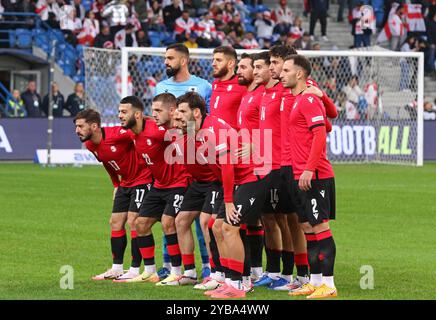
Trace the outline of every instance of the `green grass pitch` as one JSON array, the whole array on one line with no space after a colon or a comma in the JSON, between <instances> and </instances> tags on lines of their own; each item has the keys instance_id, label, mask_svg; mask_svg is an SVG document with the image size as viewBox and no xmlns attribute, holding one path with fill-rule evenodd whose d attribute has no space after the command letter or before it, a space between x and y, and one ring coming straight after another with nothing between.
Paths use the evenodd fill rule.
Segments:
<instances>
[{"instance_id":1,"label":"green grass pitch","mask_svg":"<svg viewBox=\"0 0 436 320\"><path fill-rule=\"evenodd\" d=\"M46 168L31 164L0 164L0 250L1 254L0 299L203 299L207 299L201 292L195 291L190 287L156 287L152 284L118 284L107 281L96 282L89 280L92 275L103 271L111 265L108 222L111 210L112 185L103 167L68 167ZM338 299L435 299L436 267L435 233L436 227L436 163L426 163L424 167L389 166L385 165L335 165L337 196L337 220L331 223L337 247L335 279L339 294ZM292 299L284 292L273 292L264 288L257 289L247 296L246 300L280 299L287 300ZM60 268L68 264L74 268L74 290L64 290L60 288L61 277ZM369 275L361 272L362 266L371 266L374 273L374 289L361 289L361 278ZM154 231L158 249L161 241L161 226L156 224ZM128 246L125 258L125 268L129 267L130 251ZM161 266L161 254L157 249L157 265Z\"/></svg>"}]
</instances>

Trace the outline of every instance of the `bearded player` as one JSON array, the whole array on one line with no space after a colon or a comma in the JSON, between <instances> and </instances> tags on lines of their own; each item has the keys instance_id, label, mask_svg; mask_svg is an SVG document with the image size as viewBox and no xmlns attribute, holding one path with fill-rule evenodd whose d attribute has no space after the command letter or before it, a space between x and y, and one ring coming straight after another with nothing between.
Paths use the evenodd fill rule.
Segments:
<instances>
[{"instance_id":1,"label":"bearded player","mask_svg":"<svg viewBox=\"0 0 436 320\"><path fill-rule=\"evenodd\" d=\"M101 274L94 276L92 280L100 280L111 279L121 282L131 279L139 275L139 269L141 262L141 256L137 241L135 222L144 197L150 189L152 182L152 176L144 161L136 153L130 132L123 127L118 126L102 128L100 114L92 109L87 109L78 113L74 119L76 133L87 148L103 165L111 178L114 188L114 194L112 214L110 219L111 233L111 244L113 260L112 268ZM127 221L131 231L132 264L128 272L124 273L123 268L123 258L127 243L125 225Z\"/></svg>"}]
</instances>

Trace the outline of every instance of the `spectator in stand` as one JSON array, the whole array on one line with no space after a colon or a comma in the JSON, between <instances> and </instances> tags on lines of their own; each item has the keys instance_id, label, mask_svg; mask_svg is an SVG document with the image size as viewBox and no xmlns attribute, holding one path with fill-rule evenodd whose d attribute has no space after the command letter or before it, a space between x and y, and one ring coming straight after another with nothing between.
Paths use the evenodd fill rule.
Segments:
<instances>
[{"instance_id":1,"label":"spectator in stand","mask_svg":"<svg viewBox=\"0 0 436 320\"><path fill-rule=\"evenodd\" d=\"M274 42L274 45L282 45L286 46L287 44L288 35L286 34L280 34L279 38ZM265 44L264 45L265 47Z\"/></svg>"},{"instance_id":2,"label":"spectator in stand","mask_svg":"<svg viewBox=\"0 0 436 320\"><path fill-rule=\"evenodd\" d=\"M164 23L168 31L173 32L175 28L175 22L178 18L182 16L182 10L180 7L180 0L172 0L172 4L165 7L164 6L163 13Z\"/></svg>"},{"instance_id":3,"label":"spectator in stand","mask_svg":"<svg viewBox=\"0 0 436 320\"><path fill-rule=\"evenodd\" d=\"M183 42L187 40L187 39L186 35L191 33L194 31L195 27L195 21L189 16L189 12L187 10L183 10L181 15L175 22L175 30L176 38L177 42Z\"/></svg>"},{"instance_id":4,"label":"spectator in stand","mask_svg":"<svg viewBox=\"0 0 436 320\"><path fill-rule=\"evenodd\" d=\"M250 14L250 12L246 6L244 2L245 1L239 0L235 0L234 2L234 6L236 10L237 10L240 15L242 20L244 21L246 17L248 17Z\"/></svg>"},{"instance_id":5,"label":"spectator in stand","mask_svg":"<svg viewBox=\"0 0 436 320\"><path fill-rule=\"evenodd\" d=\"M263 44L262 49L267 50L268 50L272 47L272 43L271 39L267 38L263 39Z\"/></svg>"},{"instance_id":6,"label":"spectator in stand","mask_svg":"<svg viewBox=\"0 0 436 320\"><path fill-rule=\"evenodd\" d=\"M287 5L287 0L280 0L279 5L277 5L275 9L273 9L271 17L272 17L272 19L276 24L275 28L274 29L274 33L284 34L288 34L290 31L291 26L292 28L293 19L293 15L292 11Z\"/></svg>"},{"instance_id":7,"label":"spectator in stand","mask_svg":"<svg viewBox=\"0 0 436 320\"><path fill-rule=\"evenodd\" d=\"M328 78L329 79L325 82L324 87L325 91L328 97L330 97L334 102L336 99L337 93L337 89L336 78L333 76L332 76Z\"/></svg>"},{"instance_id":8,"label":"spectator in stand","mask_svg":"<svg viewBox=\"0 0 436 320\"><path fill-rule=\"evenodd\" d=\"M426 22L426 26L428 43L428 48L426 56L427 56L426 63L426 70L427 74L432 74L430 75L436 76L435 68L436 44L436 10L433 10L433 12L430 12L428 18Z\"/></svg>"},{"instance_id":9,"label":"spectator in stand","mask_svg":"<svg viewBox=\"0 0 436 320\"><path fill-rule=\"evenodd\" d=\"M26 117L27 115L26 109L24 105L24 101L21 99L19 90L14 89L11 96L14 98L9 100L6 106L6 112L8 117Z\"/></svg>"},{"instance_id":10,"label":"spectator in stand","mask_svg":"<svg viewBox=\"0 0 436 320\"><path fill-rule=\"evenodd\" d=\"M137 33L137 43L138 47L149 47L151 46L151 42L149 38L147 33L143 30L139 30Z\"/></svg>"},{"instance_id":11,"label":"spectator in stand","mask_svg":"<svg viewBox=\"0 0 436 320\"><path fill-rule=\"evenodd\" d=\"M337 93L337 98L335 102L335 104L338 114L338 119L343 119L345 118L346 110L347 97L345 93L341 91Z\"/></svg>"},{"instance_id":12,"label":"spectator in stand","mask_svg":"<svg viewBox=\"0 0 436 320\"><path fill-rule=\"evenodd\" d=\"M395 13L391 15L392 16L388 19L388 23L394 28L390 28L392 34L390 39L390 49L393 51L399 51L401 43L404 38L406 31L405 25L403 21L404 10L403 6L399 5L395 10Z\"/></svg>"},{"instance_id":13,"label":"spectator in stand","mask_svg":"<svg viewBox=\"0 0 436 320\"><path fill-rule=\"evenodd\" d=\"M136 14L139 21L141 25L141 29L146 30L148 30L148 25L150 22L148 18L149 1L141 0L135 0L132 4L132 8L133 10Z\"/></svg>"},{"instance_id":14,"label":"spectator in stand","mask_svg":"<svg viewBox=\"0 0 436 320\"><path fill-rule=\"evenodd\" d=\"M355 75L353 75L346 86L342 88L342 91L346 93L348 101L349 101L354 104L353 105L357 107L357 110L359 114L359 118L361 119L365 119L368 105L366 100L364 96L364 93L358 84L358 77ZM348 114L348 109L347 112Z\"/></svg>"},{"instance_id":15,"label":"spectator in stand","mask_svg":"<svg viewBox=\"0 0 436 320\"><path fill-rule=\"evenodd\" d=\"M339 4L337 18L337 22L343 22L344 20L343 16L346 3L353 2L349 0L338 0L338 6Z\"/></svg>"},{"instance_id":16,"label":"spectator in stand","mask_svg":"<svg viewBox=\"0 0 436 320\"><path fill-rule=\"evenodd\" d=\"M434 110L432 103L428 101L424 102L424 111L423 116L424 120L436 120L436 110Z\"/></svg>"},{"instance_id":17,"label":"spectator in stand","mask_svg":"<svg viewBox=\"0 0 436 320\"><path fill-rule=\"evenodd\" d=\"M77 44L77 36L80 32L82 28L82 24L80 19L76 15L76 10L73 6L69 5L65 5L61 8L63 12L60 21L60 27L66 38L66 39L71 45L76 46Z\"/></svg>"},{"instance_id":18,"label":"spectator in stand","mask_svg":"<svg viewBox=\"0 0 436 320\"><path fill-rule=\"evenodd\" d=\"M188 48L191 49L195 49L199 47L199 45L197 42L198 37L196 33L197 32L191 32L193 33L187 34L187 42L186 40L183 44Z\"/></svg>"},{"instance_id":19,"label":"spectator in stand","mask_svg":"<svg viewBox=\"0 0 436 320\"><path fill-rule=\"evenodd\" d=\"M194 4L192 0L183 0L183 10L184 10L188 11L190 17L196 17L197 15L197 11Z\"/></svg>"},{"instance_id":20,"label":"spectator in stand","mask_svg":"<svg viewBox=\"0 0 436 320\"><path fill-rule=\"evenodd\" d=\"M400 91L408 90L409 89L410 81L410 67L409 63L406 58L402 57L401 59L400 57L400 65L401 71L399 87ZM419 47L419 41L413 36L409 35L406 40L401 47L401 52L419 52L420 48Z\"/></svg>"},{"instance_id":21,"label":"spectator in stand","mask_svg":"<svg viewBox=\"0 0 436 320\"><path fill-rule=\"evenodd\" d=\"M113 42L113 38L110 32L110 28L107 22L103 21L102 24L101 28L101 32L97 35L94 41L94 46L98 48L103 48L105 43L109 41L109 42Z\"/></svg>"},{"instance_id":22,"label":"spectator in stand","mask_svg":"<svg viewBox=\"0 0 436 320\"><path fill-rule=\"evenodd\" d=\"M197 41L199 46L205 48L216 47L221 45L221 42L217 38L217 33L214 22L209 12L206 12L198 23L196 27L198 37Z\"/></svg>"},{"instance_id":23,"label":"spectator in stand","mask_svg":"<svg viewBox=\"0 0 436 320\"><path fill-rule=\"evenodd\" d=\"M223 22L223 16L222 12L218 7L218 10L211 10L212 16L212 18L214 21L217 32L221 32L225 33L225 31L227 26L228 25Z\"/></svg>"},{"instance_id":24,"label":"spectator in stand","mask_svg":"<svg viewBox=\"0 0 436 320\"><path fill-rule=\"evenodd\" d=\"M244 28L242 23L241 22L241 17L239 14L235 14L232 19L225 27L225 29L224 29L226 34L231 33L229 32L234 31L238 37L242 37L244 33Z\"/></svg>"},{"instance_id":25,"label":"spectator in stand","mask_svg":"<svg viewBox=\"0 0 436 320\"><path fill-rule=\"evenodd\" d=\"M41 20L45 21L53 28L59 28L59 24L61 13L61 9L56 1L57 0L38 0L36 4L36 8L35 11L41 18Z\"/></svg>"},{"instance_id":26,"label":"spectator in stand","mask_svg":"<svg viewBox=\"0 0 436 320\"><path fill-rule=\"evenodd\" d=\"M265 11L261 14L258 14L258 18L255 20L254 24L255 28L256 26L257 36L259 39L270 38L272 37L275 24L273 20L271 18L271 14L269 11Z\"/></svg>"},{"instance_id":27,"label":"spectator in stand","mask_svg":"<svg viewBox=\"0 0 436 320\"><path fill-rule=\"evenodd\" d=\"M117 32L124 29L128 22L129 14L129 7L125 4L126 0L113 0L107 4L104 8L102 14L101 12L102 17L108 19L109 22L111 35L114 37Z\"/></svg>"},{"instance_id":28,"label":"spectator in stand","mask_svg":"<svg viewBox=\"0 0 436 320\"><path fill-rule=\"evenodd\" d=\"M245 49L258 49L260 48L259 44L256 39L253 33L251 32L247 32L244 36L243 40L241 42L241 46Z\"/></svg>"},{"instance_id":29,"label":"spectator in stand","mask_svg":"<svg viewBox=\"0 0 436 320\"><path fill-rule=\"evenodd\" d=\"M314 34L316 23L319 19L321 26L321 30L322 38L324 41L328 41L327 35L327 19L328 1L330 0L311 0L310 3L311 10L310 19L310 35L313 41L314 37Z\"/></svg>"},{"instance_id":30,"label":"spectator in stand","mask_svg":"<svg viewBox=\"0 0 436 320\"><path fill-rule=\"evenodd\" d=\"M124 47L138 47L138 45L135 34L133 25L129 23L129 24L126 25L124 29L117 32L114 39L114 45L116 49L120 49Z\"/></svg>"},{"instance_id":31,"label":"spectator in stand","mask_svg":"<svg viewBox=\"0 0 436 320\"><path fill-rule=\"evenodd\" d=\"M92 4L92 9L91 9L94 13L96 17L96 19L102 22L103 19L102 14L103 11L105 7L105 4L106 0L95 0Z\"/></svg>"},{"instance_id":32,"label":"spectator in stand","mask_svg":"<svg viewBox=\"0 0 436 320\"><path fill-rule=\"evenodd\" d=\"M151 30L161 32L165 30L165 26L163 16L163 11L158 1L154 0L148 8L147 11L147 16L149 28Z\"/></svg>"},{"instance_id":33,"label":"spectator in stand","mask_svg":"<svg viewBox=\"0 0 436 320\"><path fill-rule=\"evenodd\" d=\"M95 15L93 11L89 11L86 13L86 17L84 20L83 24L83 28L77 37L78 41L79 44L89 46L94 46L94 43L95 39L100 32L100 26L99 22L95 17Z\"/></svg>"},{"instance_id":34,"label":"spectator in stand","mask_svg":"<svg viewBox=\"0 0 436 320\"><path fill-rule=\"evenodd\" d=\"M74 89L74 93L70 94L67 99L65 106L65 108L70 114L70 116L74 117L77 113L85 109L86 106L85 103L84 88L82 83L79 82L75 85Z\"/></svg>"},{"instance_id":35,"label":"spectator in stand","mask_svg":"<svg viewBox=\"0 0 436 320\"><path fill-rule=\"evenodd\" d=\"M376 29L375 18L372 7L368 5L363 6L363 2L359 2L353 10L352 13L352 34L354 37L354 48L367 47L371 45L371 35L375 33Z\"/></svg>"},{"instance_id":36,"label":"spectator in stand","mask_svg":"<svg viewBox=\"0 0 436 320\"><path fill-rule=\"evenodd\" d=\"M65 104L64 96L60 93L58 85L55 81L52 84L52 96L53 116L56 117L62 117ZM44 98L42 104L42 109L47 116L48 116L49 112L49 95L47 94Z\"/></svg>"},{"instance_id":37,"label":"spectator in stand","mask_svg":"<svg viewBox=\"0 0 436 320\"><path fill-rule=\"evenodd\" d=\"M296 16L294 20L293 26L291 27L290 32L291 37L295 39L295 40L299 39L303 36L304 32L304 30L302 24L302 19L298 16Z\"/></svg>"},{"instance_id":38,"label":"spectator in stand","mask_svg":"<svg viewBox=\"0 0 436 320\"><path fill-rule=\"evenodd\" d=\"M303 36L299 39L296 40L294 45L296 49L307 50L312 50L312 41L309 33L308 32L304 32Z\"/></svg>"},{"instance_id":39,"label":"spectator in stand","mask_svg":"<svg viewBox=\"0 0 436 320\"><path fill-rule=\"evenodd\" d=\"M233 16L240 13L236 10L231 1L226 1L224 6L223 15L223 20L226 24L230 22L231 21Z\"/></svg>"},{"instance_id":40,"label":"spectator in stand","mask_svg":"<svg viewBox=\"0 0 436 320\"><path fill-rule=\"evenodd\" d=\"M74 8L75 7L77 16L82 22L85 19L86 11L83 5L82 4L82 0L74 0L73 3Z\"/></svg>"}]
</instances>

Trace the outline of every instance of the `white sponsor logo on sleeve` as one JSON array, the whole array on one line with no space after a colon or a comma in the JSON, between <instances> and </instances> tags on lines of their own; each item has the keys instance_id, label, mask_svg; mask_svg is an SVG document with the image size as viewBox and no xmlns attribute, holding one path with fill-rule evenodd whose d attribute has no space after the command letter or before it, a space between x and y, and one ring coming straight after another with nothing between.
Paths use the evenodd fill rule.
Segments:
<instances>
[{"instance_id":1,"label":"white sponsor logo on sleeve","mask_svg":"<svg viewBox=\"0 0 436 320\"><path fill-rule=\"evenodd\" d=\"M312 122L324 121L322 120L324 120L323 116L317 116L312 118Z\"/></svg>"}]
</instances>

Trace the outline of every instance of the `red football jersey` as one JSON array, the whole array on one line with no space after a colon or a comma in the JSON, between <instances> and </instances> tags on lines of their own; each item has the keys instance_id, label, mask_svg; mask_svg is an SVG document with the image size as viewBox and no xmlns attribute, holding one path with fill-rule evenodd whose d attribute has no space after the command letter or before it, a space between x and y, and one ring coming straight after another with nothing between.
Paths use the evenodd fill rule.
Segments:
<instances>
[{"instance_id":1,"label":"red football jersey","mask_svg":"<svg viewBox=\"0 0 436 320\"><path fill-rule=\"evenodd\" d=\"M154 178L154 187L162 189L181 187L187 187L189 175L186 170L184 164L178 163L170 163L166 157L166 149L173 141L165 141L165 135L167 130L162 126L157 126L153 120L148 119L144 119L144 128L140 133L134 136L135 146L138 153L144 158L152 173Z\"/></svg>"},{"instance_id":2,"label":"red football jersey","mask_svg":"<svg viewBox=\"0 0 436 320\"><path fill-rule=\"evenodd\" d=\"M288 131L289 129L289 117L290 111L292 106L295 101L295 97L292 93L291 88L284 88L280 109L281 135L281 166L292 166L292 158L290 148L290 143Z\"/></svg>"},{"instance_id":3,"label":"red football jersey","mask_svg":"<svg viewBox=\"0 0 436 320\"><path fill-rule=\"evenodd\" d=\"M280 125L281 121L280 116L281 116L280 109L283 92L283 87L280 81L274 86L265 90L262 97L260 107L259 125L261 136L261 154L264 158L265 165L272 165L272 170L279 169L281 165L281 129ZM264 129L272 130L272 142L271 148L272 154L269 154L265 149Z\"/></svg>"},{"instance_id":4,"label":"red football jersey","mask_svg":"<svg viewBox=\"0 0 436 320\"><path fill-rule=\"evenodd\" d=\"M297 96L291 110L289 122L290 128L289 133L290 147L292 155L292 163L294 175L294 179L298 179L305 169L311 151L313 140L313 134L311 130L315 127L320 126L325 126L326 113L321 101L315 95L309 94ZM324 146L320 159L316 168L316 174L313 175L313 179L319 178L324 179L333 177L334 173L331 165L327 158L326 151L326 146Z\"/></svg>"},{"instance_id":5,"label":"red football jersey","mask_svg":"<svg viewBox=\"0 0 436 320\"><path fill-rule=\"evenodd\" d=\"M193 137L186 134L176 140L180 146L183 151L185 167L188 172L195 181L202 182L211 182L216 181L222 178L213 171L212 171L207 161L200 156L202 155L197 155L195 151L202 145L202 141L198 141Z\"/></svg>"},{"instance_id":6,"label":"red football jersey","mask_svg":"<svg viewBox=\"0 0 436 320\"><path fill-rule=\"evenodd\" d=\"M237 128L237 112L241 101L247 90L247 87L238 84L238 79L236 75L230 79L225 81L215 80L212 84L212 92L210 100L210 115L215 116L222 119L235 129Z\"/></svg>"},{"instance_id":7,"label":"red football jersey","mask_svg":"<svg viewBox=\"0 0 436 320\"><path fill-rule=\"evenodd\" d=\"M113 127L105 127L101 128L102 134L102 140L97 146L89 140L85 142L86 148L95 155L98 161L102 163L110 176L114 187L122 186L123 187L131 187L143 184L152 183L152 175L150 170L140 156L136 153L132 137L131 132L119 126Z\"/></svg>"},{"instance_id":8,"label":"red football jersey","mask_svg":"<svg viewBox=\"0 0 436 320\"><path fill-rule=\"evenodd\" d=\"M223 183L224 195L226 202L232 197L233 189L233 185L240 185L258 180L258 176L255 175L255 168L252 161L246 161L249 163L242 163L242 160L233 156L236 150L241 147L241 140L236 130L234 129L222 119L212 116L207 116L203 121L201 129L196 135L196 139L206 145L211 135L213 139L216 139L210 146L214 147L215 151L214 163L209 163L211 169L220 177ZM228 168L228 164L232 164L234 179L228 184L226 178L226 171L223 169ZM197 152L202 152L201 150L197 149ZM208 155L204 153L206 159Z\"/></svg>"},{"instance_id":9,"label":"red football jersey","mask_svg":"<svg viewBox=\"0 0 436 320\"><path fill-rule=\"evenodd\" d=\"M262 97L262 95L265 90L264 86L261 85L256 87L253 91L249 91L243 96L238 110L237 117L237 129L248 129L250 133L254 129L258 129L259 127L260 104Z\"/></svg>"}]
</instances>

